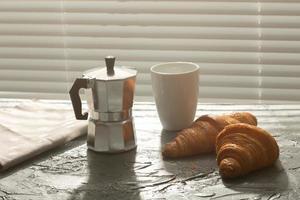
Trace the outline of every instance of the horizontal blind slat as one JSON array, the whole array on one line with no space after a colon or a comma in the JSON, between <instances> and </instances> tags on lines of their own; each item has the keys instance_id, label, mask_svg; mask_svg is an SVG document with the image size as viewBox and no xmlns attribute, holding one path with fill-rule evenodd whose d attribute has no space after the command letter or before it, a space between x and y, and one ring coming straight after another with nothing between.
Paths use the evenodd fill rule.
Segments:
<instances>
[{"instance_id":1,"label":"horizontal blind slat","mask_svg":"<svg viewBox=\"0 0 300 200\"><path fill-rule=\"evenodd\" d=\"M64 7L67 12L94 13L101 13L99 12L108 13L161 13L192 14L244 14L257 14L257 2L220 2L198 1L190 2L192 1L184 1L186 2L178 1L128 1L124 2L120 1L64 1Z\"/></svg>"},{"instance_id":2,"label":"horizontal blind slat","mask_svg":"<svg viewBox=\"0 0 300 200\"><path fill-rule=\"evenodd\" d=\"M101 60L107 55L114 55L123 60L151 61L159 60L164 61L173 61L178 59L182 60L198 62L201 61L201 62L232 63L245 63L254 64L258 62L258 53L254 52L230 52L208 51L200 51L196 52L190 51L179 51L143 50L121 50L117 49L113 50L91 49L76 49L67 49L65 50L70 60L74 59L79 60L88 60L92 59L97 60L97 59ZM51 59L64 59L64 49L60 48L34 48L0 47L0 58L28 58ZM290 57L294 57L294 55L290 55Z\"/></svg>"},{"instance_id":3,"label":"horizontal blind slat","mask_svg":"<svg viewBox=\"0 0 300 200\"><path fill-rule=\"evenodd\" d=\"M20 36L0 35L0 46L7 47L59 47L63 48L66 42L67 48L104 49L102 48L113 49L130 49L153 50L157 49L166 50L177 50L222 51L259 51L259 45L261 45L260 52L291 52L296 53L300 52L300 41L266 41L262 40L261 42L253 40L232 40L224 39L226 40L218 39L181 39L141 38L115 38L109 37L105 38L83 37L68 37L64 38L57 36Z\"/></svg>"},{"instance_id":4,"label":"horizontal blind slat","mask_svg":"<svg viewBox=\"0 0 300 200\"><path fill-rule=\"evenodd\" d=\"M0 23L1 28L0 31L0 35L14 35L18 36L23 35L36 36L59 36L61 37L63 35L62 26L61 24L28 24L16 23L14 24Z\"/></svg>"},{"instance_id":5,"label":"horizontal blind slat","mask_svg":"<svg viewBox=\"0 0 300 200\"><path fill-rule=\"evenodd\" d=\"M112 50L108 49L104 50L100 49L76 49L67 49L68 58L71 60L74 59L80 60L81 59L85 60L94 59L98 59L100 60L107 55L114 55L122 60L150 61L160 60L163 61L175 61L179 59L181 60L193 62L214 62L227 63L225 62L234 63L257 63L259 54L256 52L230 52L208 51L196 51L198 52L190 51L175 51L167 50L169 51L155 50L117 50L119 49Z\"/></svg>"},{"instance_id":6,"label":"horizontal blind slat","mask_svg":"<svg viewBox=\"0 0 300 200\"><path fill-rule=\"evenodd\" d=\"M298 53L290 52L286 53L260 53L261 61L262 64L275 64L280 65L278 64L289 65L299 65L300 63L300 57Z\"/></svg>"},{"instance_id":7,"label":"horizontal blind slat","mask_svg":"<svg viewBox=\"0 0 300 200\"><path fill-rule=\"evenodd\" d=\"M23 91L32 92L40 92L59 93L68 93L68 83L66 82L62 82L52 81L48 82L44 81L15 81L11 80L7 81L3 80L0 80L0 91L14 91L25 92Z\"/></svg>"},{"instance_id":8,"label":"horizontal blind slat","mask_svg":"<svg viewBox=\"0 0 300 200\"><path fill-rule=\"evenodd\" d=\"M291 53L300 53L300 41L266 41L262 40L260 43L261 47L261 52L274 52Z\"/></svg>"},{"instance_id":9,"label":"horizontal blind slat","mask_svg":"<svg viewBox=\"0 0 300 200\"><path fill-rule=\"evenodd\" d=\"M300 16L271 16L267 15L262 17L260 23L262 27L272 27L276 28L280 27L287 28L300 28Z\"/></svg>"},{"instance_id":10,"label":"horizontal blind slat","mask_svg":"<svg viewBox=\"0 0 300 200\"><path fill-rule=\"evenodd\" d=\"M31 70L1 70L1 67L0 69L0 80L25 81L50 81L57 82L55 81L62 82L67 82L67 72L65 71L56 71L49 69L43 71L37 70L39 71Z\"/></svg>"},{"instance_id":11,"label":"horizontal blind slat","mask_svg":"<svg viewBox=\"0 0 300 200\"><path fill-rule=\"evenodd\" d=\"M265 3L267 2L262 2L260 6L261 10L260 13L264 15L300 15L300 4L299 0L297 3L288 3L284 1L280 2L271 2Z\"/></svg>"},{"instance_id":12,"label":"horizontal blind slat","mask_svg":"<svg viewBox=\"0 0 300 200\"><path fill-rule=\"evenodd\" d=\"M242 88L232 87L225 87L227 88L219 87L201 87L200 85L199 92L199 98L220 98L237 99L235 98L242 99L259 99L259 93L257 89L255 88L248 88L240 87Z\"/></svg>"},{"instance_id":13,"label":"horizontal blind slat","mask_svg":"<svg viewBox=\"0 0 300 200\"><path fill-rule=\"evenodd\" d=\"M264 40L280 40L291 41L295 41L300 40L300 29L298 28L281 28L275 27L273 28L261 28L261 39Z\"/></svg>"},{"instance_id":14,"label":"horizontal blind slat","mask_svg":"<svg viewBox=\"0 0 300 200\"><path fill-rule=\"evenodd\" d=\"M298 89L290 89L284 88L286 89L268 88L263 88L261 94L261 99L264 100L275 100L273 99L284 101L288 100L291 101L295 101L299 103L300 101L300 90Z\"/></svg>"},{"instance_id":15,"label":"horizontal blind slat","mask_svg":"<svg viewBox=\"0 0 300 200\"><path fill-rule=\"evenodd\" d=\"M46 71L50 69L52 70L59 71L63 71L66 69L65 60L53 59L48 59L28 58L0 58L0 69L15 70L44 70Z\"/></svg>"},{"instance_id":16,"label":"horizontal blind slat","mask_svg":"<svg viewBox=\"0 0 300 200\"><path fill-rule=\"evenodd\" d=\"M99 48L120 49L146 49L153 50L157 49L166 50L184 49L189 50L204 50L208 51L212 50L245 51L258 51L260 44L262 52L294 52L292 53L300 52L300 41L270 41L262 40L261 42L253 40L249 40L207 39L181 39L141 38L120 38L110 37L104 38L96 37L98 38L90 37L69 37L63 38L56 36L22 36L0 35L0 46L17 47L64 47L64 38L67 48L87 48L95 49Z\"/></svg>"},{"instance_id":17,"label":"horizontal blind slat","mask_svg":"<svg viewBox=\"0 0 300 200\"><path fill-rule=\"evenodd\" d=\"M25 12L23 11L30 12L60 12L61 10L61 2L59 1L48 1L42 0L44 1L38 1L26 0L24 4L19 1L11 0L1 0L0 3L0 12L5 12L9 11L18 12Z\"/></svg>"},{"instance_id":18,"label":"horizontal blind slat","mask_svg":"<svg viewBox=\"0 0 300 200\"><path fill-rule=\"evenodd\" d=\"M97 37L66 37L66 43L68 48L73 48L96 49L128 49L151 50L170 50L207 51L258 51L258 41L250 40L241 40L201 39L176 39L144 38L127 38L107 37L103 38Z\"/></svg>"},{"instance_id":19,"label":"horizontal blind slat","mask_svg":"<svg viewBox=\"0 0 300 200\"><path fill-rule=\"evenodd\" d=\"M0 69L13 70L44 70L46 71L50 69L57 71L65 71L67 67L68 71L82 72L97 67L104 67L105 65L104 60L70 60L67 62L68 66L65 66L65 60L57 60L53 59L49 60L45 59L22 59L20 58L16 59L0 58ZM237 75L250 75L254 76L258 75L260 64L235 64L231 63L227 64L221 63L199 63L200 69L200 74L204 74ZM126 61L118 59L116 61L116 65L131 66L136 68L141 73L150 73L150 67L154 65L163 61L159 60L153 61ZM290 69L297 70L297 66L286 66ZM276 64L275 67L277 71L281 68L276 68ZM267 66L273 66L272 64Z\"/></svg>"},{"instance_id":20,"label":"horizontal blind slat","mask_svg":"<svg viewBox=\"0 0 300 200\"><path fill-rule=\"evenodd\" d=\"M299 89L298 93L299 91L300 93L300 77L273 77L267 76L269 77L261 77L261 87L264 88L269 88L286 89Z\"/></svg>"},{"instance_id":21,"label":"horizontal blind slat","mask_svg":"<svg viewBox=\"0 0 300 200\"><path fill-rule=\"evenodd\" d=\"M241 27L256 27L258 24L258 16L244 15L235 16L235 17L228 15L200 15L186 14L182 15L170 14L123 14L114 13L116 14L98 13L97 14L91 13L65 13L64 17L67 24L82 24L113 25L121 25L125 26L132 25L147 26L151 25L162 26L216 26Z\"/></svg>"},{"instance_id":22,"label":"horizontal blind slat","mask_svg":"<svg viewBox=\"0 0 300 200\"><path fill-rule=\"evenodd\" d=\"M227 64L223 63L202 63L196 62L200 67L200 74L204 74L225 75L233 75L258 76L260 65L258 64L235 64L231 63ZM102 67L106 65L103 61L93 60L71 60L67 63L69 64L68 69L71 71L80 71L82 72L91 68L98 67ZM154 65L163 61L159 60L155 61L129 61L117 60L115 65L131 66L137 68L139 73L150 73L150 67Z\"/></svg>"},{"instance_id":23,"label":"horizontal blind slat","mask_svg":"<svg viewBox=\"0 0 300 200\"><path fill-rule=\"evenodd\" d=\"M215 87L223 87L227 88L227 87L246 88L255 88L259 87L259 80L260 78L256 76L231 76L225 75L227 76L221 75L200 75L200 87L204 86Z\"/></svg>"},{"instance_id":24,"label":"horizontal blind slat","mask_svg":"<svg viewBox=\"0 0 300 200\"><path fill-rule=\"evenodd\" d=\"M272 76L281 77L300 77L300 69L299 65L262 65L261 68L261 75L264 76Z\"/></svg>"},{"instance_id":25,"label":"horizontal blind slat","mask_svg":"<svg viewBox=\"0 0 300 200\"><path fill-rule=\"evenodd\" d=\"M19 23L26 24L61 24L62 22L62 14L59 12L56 13L52 12L51 13L45 12L30 12L32 13L24 12L0 12L0 23L8 23L12 24L16 23L21 24Z\"/></svg>"},{"instance_id":26,"label":"horizontal blind slat","mask_svg":"<svg viewBox=\"0 0 300 200\"><path fill-rule=\"evenodd\" d=\"M16 99L14 98L31 99L33 98L38 99L65 99L69 100L70 99L69 94L65 93L58 93L40 92L28 92L28 91L23 92L17 91L18 92L12 91L0 91L0 98L11 98Z\"/></svg>"},{"instance_id":27,"label":"horizontal blind slat","mask_svg":"<svg viewBox=\"0 0 300 200\"><path fill-rule=\"evenodd\" d=\"M188 26L183 27L177 26L156 26L147 24L147 26L128 25L126 26L111 25L111 24L104 26L97 25L75 24L68 24L65 28L68 36L79 36L102 37L132 37L161 38L194 38L229 39L259 39L259 29L256 27L210 27Z\"/></svg>"},{"instance_id":28,"label":"horizontal blind slat","mask_svg":"<svg viewBox=\"0 0 300 200\"><path fill-rule=\"evenodd\" d=\"M50 59L65 59L64 50L63 48L46 48L38 47L40 48L27 47L21 48L23 47L0 47L0 58L31 58Z\"/></svg>"},{"instance_id":29,"label":"horizontal blind slat","mask_svg":"<svg viewBox=\"0 0 300 200\"><path fill-rule=\"evenodd\" d=\"M195 27L190 26L188 27L171 26L167 27L161 26L127 26L109 25L105 26L95 25L81 25L67 24L64 28L68 36L104 37L123 37L128 38L128 37L159 38L172 38L203 39L207 38L214 39L259 39L260 35L259 29L256 27ZM61 24L26 24L18 23L14 24L0 23L1 28L0 31L0 35L63 35ZM298 28L293 30L286 30L288 35L294 37L299 36L299 32ZM272 29L266 32L272 34Z\"/></svg>"},{"instance_id":30,"label":"horizontal blind slat","mask_svg":"<svg viewBox=\"0 0 300 200\"><path fill-rule=\"evenodd\" d=\"M40 47L59 48L64 48L64 38L60 36L22 36L0 35L0 47Z\"/></svg>"}]
</instances>

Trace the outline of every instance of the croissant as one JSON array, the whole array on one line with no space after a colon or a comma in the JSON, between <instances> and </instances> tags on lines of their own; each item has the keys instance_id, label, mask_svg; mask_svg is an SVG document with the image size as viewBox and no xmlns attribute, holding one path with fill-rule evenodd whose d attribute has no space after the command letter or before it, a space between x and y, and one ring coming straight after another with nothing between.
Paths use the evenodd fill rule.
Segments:
<instances>
[{"instance_id":1,"label":"croissant","mask_svg":"<svg viewBox=\"0 0 300 200\"><path fill-rule=\"evenodd\" d=\"M274 138L266 131L262 129L252 125L246 124L235 124L226 126L223 131L218 134L216 141L216 145L217 161L219 168L220 175L224 178L232 178L244 175L250 172L272 165L278 159L279 155L279 148Z\"/></svg>"},{"instance_id":2,"label":"croissant","mask_svg":"<svg viewBox=\"0 0 300 200\"><path fill-rule=\"evenodd\" d=\"M238 112L227 115L205 115L200 117L188 128L181 130L175 138L170 142L165 145L162 151L163 157L176 158L188 156L195 155L203 153L209 153L215 151L215 147L216 137L219 132L226 126L230 124L242 123L246 123L254 125L257 125L256 117L251 114L247 112Z\"/></svg>"}]
</instances>

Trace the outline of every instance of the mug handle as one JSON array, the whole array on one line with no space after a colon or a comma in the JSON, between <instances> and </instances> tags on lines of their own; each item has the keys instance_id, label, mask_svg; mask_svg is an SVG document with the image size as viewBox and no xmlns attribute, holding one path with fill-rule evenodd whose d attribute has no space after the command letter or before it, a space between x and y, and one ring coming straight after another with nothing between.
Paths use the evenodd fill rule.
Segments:
<instances>
[{"instance_id":1,"label":"mug handle","mask_svg":"<svg viewBox=\"0 0 300 200\"><path fill-rule=\"evenodd\" d=\"M73 85L69 92L72 103L72 104L76 119L81 120L85 120L88 118L88 114L86 111L83 115L82 112L82 104L81 99L79 94L79 90L82 88L87 89L88 87L88 79L82 78L77 78L73 84Z\"/></svg>"}]
</instances>

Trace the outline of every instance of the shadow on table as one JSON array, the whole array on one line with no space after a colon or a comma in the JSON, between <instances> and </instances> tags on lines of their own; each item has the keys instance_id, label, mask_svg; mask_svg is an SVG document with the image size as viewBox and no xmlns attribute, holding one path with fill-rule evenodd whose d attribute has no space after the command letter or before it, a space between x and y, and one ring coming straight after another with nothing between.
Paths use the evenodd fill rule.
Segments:
<instances>
[{"instance_id":1,"label":"shadow on table","mask_svg":"<svg viewBox=\"0 0 300 200\"><path fill-rule=\"evenodd\" d=\"M212 152L212 154L206 154L177 159L165 159L164 158L163 163L165 170L173 174L177 174L177 177L185 178L196 174L203 173L207 173L213 171L217 169L217 165L215 156ZM163 148L164 145L169 142L174 138L176 137L177 133L178 132L162 130L161 133L161 147Z\"/></svg>"},{"instance_id":2,"label":"shadow on table","mask_svg":"<svg viewBox=\"0 0 300 200\"><path fill-rule=\"evenodd\" d=\"M250 192L251 192L255 193L264 195L262 194L271 193L269 194L279 193L288 189L289 185L289 180L288 176L281 163L279 159L274 166L257 171L236 179L228 180L222 179L223 183L226 187L236 191L245 193Z\"/></svg>"},{"instance_id":3,"label":"shadow on table","mask_svg":"<svg viewBox=\"0 0 300 200\"><path fill-rule=\"evenodd\" d=\"M139 190L132 190L130 183L136 182L136 176L134 171L134 167L136 152L136 150L134 150L118 154L105 154L94 152L90 150L87 150L88 170L88 179L85 183L75 190L69 199L72 200L76 199L89 200L99 199L116 200L125 199L136 200L140 200Z\"/></svg>"},{"instance_id":4,"label":"shadow on table","mask_svg":"<svg viewBox=\"0 0 300 200\"><path fill-rule=\"evenodd\" d=\"M270 194L270 195L278 193L282 191L288 190L289 184L289 180L288 176L286 172L282 166L279 159L274 166L251 173L243 177L235 179L227 180L222 179L222 184L227 188L236 191L240 193L255 193L259 196ZM168 159L163 161L163 163L165 170L182 178L188 177L194 174L204 173L212 171L218 171L218 168L216 160L216 156L213 152L212 154L207 154L180 159ZM163 130L161 132L161 148L165 144L170 141L175 137L177 133ZM218 174L215 175L219 176Z\"/></svg>"}]
</instances>

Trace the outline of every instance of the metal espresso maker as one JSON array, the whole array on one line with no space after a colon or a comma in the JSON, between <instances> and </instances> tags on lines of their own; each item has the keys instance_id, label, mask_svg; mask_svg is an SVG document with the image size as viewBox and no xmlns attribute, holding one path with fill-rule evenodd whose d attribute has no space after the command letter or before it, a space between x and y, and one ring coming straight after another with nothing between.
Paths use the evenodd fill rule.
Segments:
<instances>
[{"instance_id":1,"label":"metal espresso maker","mask_svg":"<svg viewBox=\"0 0 300 200\"><path fill-rule=\"evenodd\" d=\"M87 143L89 149L99 152L115 153L129 150L136 147L136 140L134 124L132 113L133 100L134 94L137 70L130 68L114 66L116 57L110 56L105 57L106 67L102 68L95 68L85 72L81 78L77 78L69 92L71 99L76 119L81 120L85 120L89 117ZM84 88L87 99L89 113L82 114L82 105L79 93L80 88Z\"/></svg>"}]
</instances>

